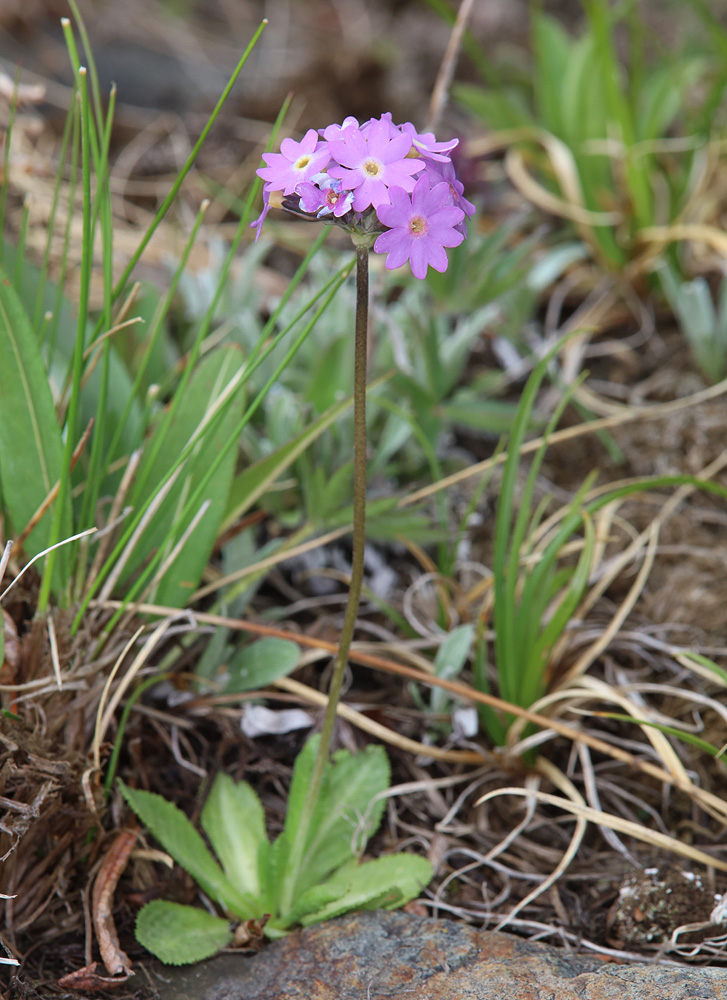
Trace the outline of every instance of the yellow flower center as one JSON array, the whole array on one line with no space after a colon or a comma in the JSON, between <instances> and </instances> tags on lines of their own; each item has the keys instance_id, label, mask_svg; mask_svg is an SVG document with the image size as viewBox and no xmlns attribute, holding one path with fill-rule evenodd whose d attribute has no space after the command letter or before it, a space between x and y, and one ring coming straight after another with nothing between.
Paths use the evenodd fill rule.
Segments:
<instances>
[{"instance_id":1,"label":"yellow flower center","mask_svg":"<svg viewBox=\"0 0 727 1000\"><path fill-rule=\"evenodd\" d=\"M367 159L363 165L363 169L366 174L371 177L376 177L382 171L382 164L373 159Z\"/></svg>"},{"instance_id":2,"label":"yellow flower center","mask_svg":"<svg viewBox=\"0 0 727 1000\"><path fill-rule=\"evenodd\" d=\"M299 159L295 161L294 169L299 170L304 170L307 165L309 164L311 157L308 153L303 155Z\"/></svg>"},{"instance_id":3,"label":"yellow flower center","mask_svg":"<svg viewBox=\"0 0 727 1000\"><path fill-rule=\"evenodd\" d=\"M427 223L425 218L417 216L415 216L410 221L409 225L410 231L413 236L420 236L426 234L427 230Z\"/></svg>"}]
</instances>

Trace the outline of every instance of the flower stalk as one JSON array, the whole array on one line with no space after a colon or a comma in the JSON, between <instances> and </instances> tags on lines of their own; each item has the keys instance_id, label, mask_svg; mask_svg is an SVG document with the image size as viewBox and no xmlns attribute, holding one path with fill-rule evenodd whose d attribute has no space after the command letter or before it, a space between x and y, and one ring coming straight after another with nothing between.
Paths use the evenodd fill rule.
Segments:
<instances>
[{"instance_id":1,"label":"flower stalk","mask_svg":"<svg viewBox=\"0 0 727 1000\"><path fill-rule=\"evenodd\" d=\"M353 467L353 546L350 585L338 649L329 688L328 700L316 756L294 841L290 848L289 869L291 876L284 890L283 908L291 907L296 882L303 860L313 817L326 770L330 745L347 661L356 623L362 585L364 565L367 467L366 460L366 396L369 276L368 272L370 239L355 240L357 258L353 406L354 432Z\"/></svg>"},{"instance_id":2,"label":"flower stalk","mask_svg":"<svg viewBox=\"0 0 727 1000\"><path fill-rule=\"evenodd\" d=\"M282 141L279 153L262 154L266 165L256 171L264 182L262 214L252 225L258 236L270 208L279 207L293 216L339 226L350 234L357 252L357 297L355 331L353 556L349 594L321 733L305 796L285 867L287 873L279 892L282 913L291 910L327 768L330 745L348 656L356 624L364 566L366 488L366 391L368 312L368 267L370 250L386 254L385 267L390 270L409 262L414 277L424 279L430 266L441 273L448 267L446 249L458 246L467 237L467 220L476 209L464 196L463 186L457 177L450 155L459 139L437 142L433 133L419 134L411 123L395 124L389 112L361 124L353 116L319 131L310 129L299 143L289 138Z\"/></svg>"}]
</instances>

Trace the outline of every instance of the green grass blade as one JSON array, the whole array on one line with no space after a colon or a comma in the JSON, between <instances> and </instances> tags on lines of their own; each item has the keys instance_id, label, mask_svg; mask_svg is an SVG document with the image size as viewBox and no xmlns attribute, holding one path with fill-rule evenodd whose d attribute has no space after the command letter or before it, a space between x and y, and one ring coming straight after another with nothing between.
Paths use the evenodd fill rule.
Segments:
<instances>
[{"instance_id":1,"label":"green grass blade","mask_svg":"<svg viewBox=\"0 0 727 1000\"><path fill-rule=\"evenodd\" d=\"M62 185L64 181L63 170L67 160L76 114L75 83L70 98L69 110L66 116L61 142L50 210L47 225L47 235L41 267L41 275L37 288L35 306L33 317L33 325L38 333L40 329L43 310L45 288L48 277L48 270L60 194ZM72 179L69 183L69 205L73 204ZM72 171L72 178L76 172Z\"/></svg>"},{"instance_id":2,"label":"green grass blade","mask_svg":"<svg viewBox=\"0 0 727 1000\"><path fill-rule=\"evenodd\" d=\"M180 280L185 270L190 254L195 242L209 203L205 201L201 206L167 292L157 311L148 335L144 354L138 367L121 416L115 422L115 430L107 451L109 463L114 460L131 412L134 402L138 397L146 373L163 330L163 322L174 300Z\"/></svg>"},{"instance_id":3,"label":"green grass blade","mask_svg":"<svg viewBox=\"0 0 727 1000\"><path fill-rule=\"evenodd\" d=\"M80 102L83 199L83 228L81 270L77 332L73 363L72 383L66 420L64 457L60 480L59 493L50 535L50 544L54 545L62 538L62 514L66 498L70 493L71 460L78 437L78 421L91 274L93 261L93 234L91 180L91 112L88 93L86 70L82 67L78 70ZM58 550L54 548L47 556L38 599L38 610L43 613L47 606L50 593L53 570Z\"/></svg>"},{"instance_id":4,"label":"green grass blade","mask_svg":"<svg viewBox=\"0 0 727 1000\"><path fill-rule=\"evenodd\" d=\"M721 753L721 749L698 737L694 734L673 726L666 725L619 713L596 711L590 714L598 718L606 718L635 724L639 726L647 726L696 747L711 756L717 758Z\"/></svg>"}]
</instances>

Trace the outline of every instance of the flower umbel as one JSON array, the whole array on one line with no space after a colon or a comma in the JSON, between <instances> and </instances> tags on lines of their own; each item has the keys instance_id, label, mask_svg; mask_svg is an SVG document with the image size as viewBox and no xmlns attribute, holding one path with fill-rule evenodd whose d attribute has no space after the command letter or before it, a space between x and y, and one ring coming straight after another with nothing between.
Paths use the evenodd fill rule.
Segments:
<instances>
[{"instance_id":1,"label":"flower umbel","mask_svg":"<svg viewBox=\"0 0 727 1000\"><path fill-rule=\"evenodd\" d=\"M460 140L437 142L432 133L418 134L412 124L395 125L389 112L362 125L352 116L317 132L311 128L300 142L284 139L280 154L264 154L266 165L257 172L264 181L262 214L252 225L257 231L256 238L271 206L271 194L279 192L274 203L296 216L337 224L349 232L357 245L373 245L374 252L387 254L386 267L391 270L409 261L413 275L423 280L429 267L443 272L449 263L444 249L459 245L467 235L467 218L476 211L467 199L449 156Z\"/></svg>"}]
</instances>

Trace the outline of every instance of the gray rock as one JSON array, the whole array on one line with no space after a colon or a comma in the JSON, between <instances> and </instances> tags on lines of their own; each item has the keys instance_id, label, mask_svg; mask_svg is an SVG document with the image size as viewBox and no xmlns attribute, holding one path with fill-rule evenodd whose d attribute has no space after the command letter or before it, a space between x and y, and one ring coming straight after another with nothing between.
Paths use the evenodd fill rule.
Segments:
<instances>
[{"instance_id":1,"label":"gray rock","mask_svg":"<svg viewBox=\"0 0 727 1000\"><path fill-rule=\"evenodd\" d=\"M161 1000L377 1000L412 996L412 1000L727 1000L727 969L646 965L620 965L502 933L477 931L464 924L403 914L366 912L309 928L267 946L256 956L225 954L194 967L160 970L157 984Z\"/></svg>"}]
</instances>

